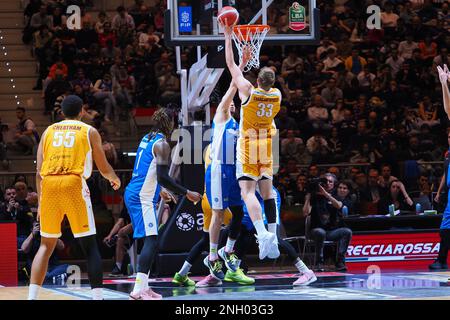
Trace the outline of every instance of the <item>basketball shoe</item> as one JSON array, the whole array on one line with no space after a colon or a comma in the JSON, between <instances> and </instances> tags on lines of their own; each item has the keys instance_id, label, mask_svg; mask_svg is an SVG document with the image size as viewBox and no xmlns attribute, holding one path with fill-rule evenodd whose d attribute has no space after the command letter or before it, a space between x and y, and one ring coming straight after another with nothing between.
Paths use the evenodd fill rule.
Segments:
<instances>
[{"instance_id":1,"label":"basketball shoe","mask_svg":"<svg viewBox=\"0 0 450 320\"><path fill-rule=\"evenodd\" d=\"M197 282L195 286L199 288L208 287L213 287L222 285L222 281L215 278L210 274L203 279L201 281Z\"/></svg>"},{"instance_id":2,"label":"basketball shoe","mask_svg":"<svg viewBox=\"0 0 450 320\"><path fill-rule=\"evenodd\" d=\"M184 275L184 276L181 275L177 272L174 277L172 281L172 283L182 286L189 287L195 286L195 282L188 277L188 275Z\"/></svg>"},{"instance_id":3,"label":"basketball shoe","mask_svg":"<svg viewBox=\"0 0 450 320\"><path fill-rule=\"evenodd\" d=\"M316 281L317 279L317 278L312 270L309 270L301 275L293 284L295 286L306 286Z\"/></svg>"},{"instance_id":4,"label":"basketball shoe","mask_svg":"<svg viewBox=\"0 0 450 320\"><path fill-rule=\"evenodd\" d=\"M277 243L277 238L275 234L270 232L266 232L261 235L255 235L258 241L259 251L259 259L262 260L267 257L270 252L272 257L276 256L276 257L280 256L279 255L279 250L278 252L278 256L277 256L276 255L276 251L273 244ZM277 245L277 249L278 249L278 245Z\"/></svg>"},{"instance_id":5,"label":"basketball shoe","mask_svg":"<svg viewBox=\"0 0 450 320\"><path fill-rule=\"evenodd\" d=\"M219 257L224 261L226 267L229 271L236 272L238 269L238 259L236 255L232 252L231 253L227 253L225 250L225 248L221 248L218 252Z\"/></svg>"}]
</instances>

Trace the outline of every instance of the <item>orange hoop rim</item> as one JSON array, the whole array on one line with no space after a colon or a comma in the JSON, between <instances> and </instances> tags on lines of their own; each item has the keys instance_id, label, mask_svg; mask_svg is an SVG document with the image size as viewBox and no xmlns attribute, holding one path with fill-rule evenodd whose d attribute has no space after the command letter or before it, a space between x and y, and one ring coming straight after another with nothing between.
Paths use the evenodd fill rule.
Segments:
<instances>
[{"instance_id":1,"label":"orange hoop rim","mask_svg":"<svg viewBox=\"0 0 450 320\"><path fill-rule=\"evenodd\" d=\"M249 40L249 36L250 34L254 34L258 32L262 32L266 30L270 30L270 26L268 25L258 24L260 25L235 25L233 28L233 33L242 41L247 41Z\"/></svg>"}]
</instances>

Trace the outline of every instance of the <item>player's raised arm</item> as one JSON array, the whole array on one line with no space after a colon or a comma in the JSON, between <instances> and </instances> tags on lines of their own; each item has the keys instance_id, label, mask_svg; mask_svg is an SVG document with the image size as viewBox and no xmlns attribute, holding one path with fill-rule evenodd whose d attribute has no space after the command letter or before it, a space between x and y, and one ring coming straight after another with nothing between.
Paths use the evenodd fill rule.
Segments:
<instances>
[{"instance_id":1,"label":"player's raised arm","mask_svg":"<svg viewBox=\"0 0 450 320\"><path fill-rule=\"evenodd\" d=\"M227 114L232 101L236 93L237 89L236 85L235 85L234 81L232 81L229 87L229 88L223 97L217 109L217 113ZM248 48L244 50L243 55L243 59L239 67L240 70L242 71L245 67L250 58L250 49Z\"/></svg>"},{"instance_id":2,"label":"player's raised arm","mask_svg":"<svg viewBox=\"0 0 450 320\"><path fill-rule=\"evenodd\" d=\"M444 69L439 66L437 67L439 74L439 79L442 85L443 96L444 108L446 113L450 120L450 94L448 86L448 81L450 81L450 72L448 69L447 65L444 65Z\"/></svg>"},{"instance_id":3,"label":"player's raised arm","mask_svg":"<svg viewBox=\"0 0 450 320\"><path fill-rule=\"evenodd\" d=\"M181 195L185 195L189 200L195 203L199 202L202 197L199 193L191 191L177 183L174 179L169 176L169 159L171 151L169 144L165 140L161 140L154 144L154 153L156 157L157 169L157 182L163 187L170 191Z\"/></svg>"},{"instance_id":4,"label":"player's raised arm","mask_svg":"<svg viewBox=\"0 0 450 320\"><path fill-rule=\"evenodd\" d=\"M102 146L101 136L95 128L91 128L89 132L89 136L90 138L93 156L96 165L102 176L110 182L113 189L117 190L121 187L121 182L120 180L107 160L104 152Z\"/></svg>"},{"instance_id":5,"label":"player's raised arm","mask_svg":"<svg viewBox=\"0 0 450 320\"><path fill-rule=\"evenodd\" d=\"M236 64L234 60L234 56L232 46L232 28L224 26L225 31L225 51L226 63L229 70L232 76L233 80L239 91L239 96L240 94L241 101L245 101L249 96L251 91L252 85L243 75L242 71Z\"/></svg>"}]
</instances>

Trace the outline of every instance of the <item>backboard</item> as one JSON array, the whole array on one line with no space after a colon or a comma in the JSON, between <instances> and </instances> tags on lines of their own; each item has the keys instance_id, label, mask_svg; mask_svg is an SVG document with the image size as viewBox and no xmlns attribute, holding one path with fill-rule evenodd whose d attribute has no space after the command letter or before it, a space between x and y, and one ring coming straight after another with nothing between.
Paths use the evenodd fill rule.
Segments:
<instances>
[{"instance_id":1,"label":"backboard","mask_svg":"<svg viewBox=\"0 0 450 320\"><path fill-rule=\"evenodd\" d=\"M169 46L199 46L203 45L214 46L223 45L224 41L223 33L217 22L217 14L223 6L231 5L239 11L240 16L238 24L268 24L271 28L262 45L297 45L319 44L320 33L319 9L316 8L316 0L168 0L168 9L165 14L165 43Z\"/></svg>"}]
</instances>

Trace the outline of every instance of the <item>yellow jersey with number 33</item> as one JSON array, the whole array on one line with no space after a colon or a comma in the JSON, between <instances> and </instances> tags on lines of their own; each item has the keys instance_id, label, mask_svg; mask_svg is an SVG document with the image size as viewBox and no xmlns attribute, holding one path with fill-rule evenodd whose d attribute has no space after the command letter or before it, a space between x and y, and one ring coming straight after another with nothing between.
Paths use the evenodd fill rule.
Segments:
<instances>
[{"instance_id":1,"label":"yellow jersey with number 33","mask_svg":"<svg viewBox=\"0 0 450 320\"><path fill-rule=\"evenodd\" d=\"M269 150L267 150L267 156L271 159L271 145L270 141L272 137L273 122L280 109L282 98L280 90L273 88L268 91L258 88L253 88L247 101L242 104L240 112L240 124L239 128L240 132L238 143L238 151L237 156L239 161L243 163L248 163L251 158L252 148L259 153L259 149L262 145L269 146Z\"/></svg>"},{"instance_id":2,"label":"yellow jersey with number 33","mask_svg":"<svg viewBox=\"0 0 450 320\"><path fill-rule=\"evenodd\" d=\"M40 174L43 177L51 175L79 175L86 179L89 178L92 172L92 150L89 138L89 133L92 127L80 121L72 120L65 120L48 127L43 138L43 161Z\"/></svg>"}]
</instances>

